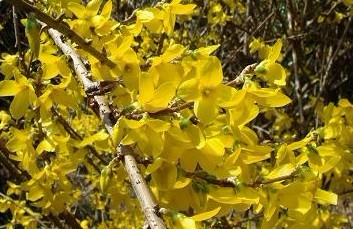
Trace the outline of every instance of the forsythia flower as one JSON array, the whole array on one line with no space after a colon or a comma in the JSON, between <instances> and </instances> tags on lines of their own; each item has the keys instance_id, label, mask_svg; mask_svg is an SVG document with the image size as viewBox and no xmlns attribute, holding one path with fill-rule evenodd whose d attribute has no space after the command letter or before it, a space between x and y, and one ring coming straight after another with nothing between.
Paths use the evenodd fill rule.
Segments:
<instances>
[{"instance_id":1,"label":"forsythia flower","mask_svg":"<svg viewBox=\"0 0 353 229\"><path fill-rule=\"evenodd\" d=\"M282 45L282 40L278 39L274 46L272 46L266 59L264 60L256 67L255 72L261 77L272 84L275 84L279 86L282 86L286 84L286 74L284 68L278 63L276 63L276 60L280 57L280 53Z\"/></svg>"},{"instance_id":2,"label":"forsythia flower","mask_svg":"<svg viewBox=\"0 0 353 229\"><path fill-rule=\"evenodd\" d=\"M210 57L204 60L199 60L197 68L197 74L196 78L191 79L184 82L179 86L178 91L178 96L183 99L187 101L194 101L194 111L196 116L201 122L205 124L209 123L216 117L219 107L229 107L234 105L232 102L236 103L236 99L230 99L235 97L237 90L231 87L222 84L223 77L222 68L220 61L214 56L210 56Z\"/></svg>"}]
</instances>

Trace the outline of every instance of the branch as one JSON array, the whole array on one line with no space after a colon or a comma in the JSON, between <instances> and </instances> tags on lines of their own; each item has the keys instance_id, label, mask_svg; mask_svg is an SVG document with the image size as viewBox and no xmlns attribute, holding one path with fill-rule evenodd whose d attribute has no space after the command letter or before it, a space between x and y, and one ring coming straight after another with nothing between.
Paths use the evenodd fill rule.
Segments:
<instances>
[{"instance_id":1,"label":"branch","mask_svg":"<svg viewBox=\"0 0 353 229\"><path fill-rule=\"evenodd\" d=\"M39 9L23 0L6 0L4 1L26 12L33 12L36 18L48 25L49 27L53 28L61 33L79 45L83 49L99 60L104 64L112 68L116 67L116 63L115 63L109 59L102 53L93 47L81 37L66 24L59 20L53 18Z\"/></svg>"},{"instance_id":2,"label":"branch","mask_svg":"<svg viewBox=\"0 0 353 229\"><path fill-rule=\"evenodd\" d=\"M152 194L138 168L135 158L131 154L134 150L129 146L122 146L121 144L117 150L117 154L123 154L123 159L122 161L130 179L130 181L137 196L150 228L153 229L162 229L166 228L162 219L158 214L158 206L153 198ZM67 42L63 42L61 39L62 34L53 29L49 29L48 31L51 36L58 47L62 50L64 54L71 57L77 77L84 87L85 91L89 91L90 88L94 88L97 83L90 80L89 78L90 74L81 60L79 55L75 51ZM109 134L112 136L113 132L112 131L115 121L113 115L105 98L101 96L94 96L99 108L100 117L104 124Z\"/></svg>"}]
</instances>

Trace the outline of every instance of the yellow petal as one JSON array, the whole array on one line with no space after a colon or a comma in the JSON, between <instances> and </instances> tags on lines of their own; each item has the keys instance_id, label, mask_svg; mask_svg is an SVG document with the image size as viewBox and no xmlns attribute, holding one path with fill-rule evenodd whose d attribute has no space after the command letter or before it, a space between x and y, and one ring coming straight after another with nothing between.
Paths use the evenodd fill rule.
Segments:
<instances>
[{"instance_id":1,"label":"yellow petal","mask_svg":"<svg viewBox=\"0 0 353 229\"><path fill-rule=\"evenodd\" d=\"M326 205L330 204L337 205L338 197L338 195L334 193L320 189L318 188L315 195L315 200L320 204Z\"/></svg>"},{"instance_id":2,"label":"yellow petal","mask_svg":"<svg viewBox=\"0 0 353 229\"><path fill-rule=\"evenodd\" d=\"M196 50L195 51L195 52L205 56L208 56L213 52L220 47L219 43L218 45L213 45L199 48Z\"/></svg>"},{"instance_id":3,"label":"yellow petal","mask_svg":"<svg viewBox=\"0 0 353 229\"><path fill-rule=\"evenodd\" d=\"M68 5L68 9L73 13L74 13L75 16L80 19L85 19L86 17L86 8L82 5L78 3L74 2L69 2Z\"/></svg>"},{"instance_id":4,"label":"yellow petal","mask_svg":"<svg viewBox=\"0 0 353 229\"><path fill-rule=\"evenodd\" d=\"M249 90L249 93L252 95L256 102L263 106L272 107L280 107L286 105L291 102L290 98L285 95L281 93L279 89L261 88L262 89L257 89Z\"/></svg>"},{"instance_id":5,"label":"yellow petal","mask_svg":"<svg viewBox=\"0 0 353 229\"><path fill-rule=\"evenodd\" d=\"M13 100L10 105L10 112L12 116L14 119L18 119L24 116L28 108L29 104L29 91L28 89L24 89L22 90L16 94Z\"/></svg>"},{"instance_id":6,"label":"yellow petal","mask_svg":"<svg viewBox=\"0 0 353 229\"><path fill-rule=\"evenodd\" d=\"M13 80L4 80L0 82L0 96L13 96L20 92L22 87Z\"/></svg>"},{"instance_id":7,"label":"yellow petal","mask_svg":"<svg viewBox=\"0 0 353 229\"><path fill-rule=\"evenodd\" d=\"M184 82L179 86L177 93L178 96L186 101L193 101L197 100L201 98L201 94L199 90L198 89L199 82L198 79L194 79L191 79Z\"/></svg>"},{"instance_id":8,"label":"yellow petal","mask_svg":"<svg viewBox=\"0 0 353 229\"><path fill-rule=\"evenodd\" d=\"M136 129L141 128L144 124L145 126L145 121L143 120L138 121L136 120L128 119L124 118L123 120L122 118L122 125L123 123L125 128L126 127L130 129Z\"/></svg>"},{"instance_id":9,"label":"yellow petal","mask_svg":"<svg viewBox=\"0 0 353 229\"><path fill-rule=\"evenodd\" d=\"M100 15L103 17L108 18L109 18L112 10L112 1L110 0L108 0L105 4L102 10Z\"/></svg>"},{"instance_id":10,"label":"yellow petal","mask_svg":"<svg viewBox=\"0 0 353 229\"><path fill-rule=\"evenodd\" d=\"M210 211L201 213L202 214L195 215L190 218L196 221L203 221L209 219L218 214L218 213L221 209L221 207L218 207Z\"/></svg>"},{"instance_id":11,"label":"yellow petal","mask_svg":"<svg viewBox=\"0 0 353 229\"><path fill-rule=\"evenodd\" d=\"M274 62L279 58L281 49L282 47L282 43L281 39L277 39L276 43L273 45L267 58L270 62Z\"/></svg>"},{"instance_id":12,"label":"yellow petal","mask_svg":"<svg viewBox=\"0 0 353 229\"><path fill-rule=\"evenodd\" d=\"M146 23L152 21L154 19L154 15L151 11L147 10L138 10L136 13L137 18L143 23Z\"/></svg>"},{"instance_id":13,"label":"yellow petal","mask_svg":"<svg viewBox=\"0 0 353 229\"><path fill-rule=\"evenodd\" d=\"M217 109L216 101L208 99L203 99L194 103L194 111L196 116L203 124L207 124L214 120L218 112L218 107Z\"/></svg>"},{"instance_id":14,"label":"yellow petal","mask_svg":"<svg viewBox=\"0 0 353 229\"><path fill-rule=\"evenodd\" d=\"M230 107L240 103L240 102L243 98L242 96L246 94L241 91L237 91L235 88L221 84L217 87L217 96L218 94L217 104L221 107Z\"/></svg>"},{"instance_id":15,"label":"yellow petal","mask_svg":"<svg viewBox=\"0 0 353 229\"><path fill-rule=\"evenodd\" d=\"M175 95L176 87L177 85L173 82L166 82L159 86L155 91L153 95L153 98L148 103L144 104L143 105L146 111L155 112L164 109L168 107L168 103L172 100Z\"/></svg>"},{"instance_id":16,"label":"yellow petal","mask_svg":"<svg viewBox=\"0 0 353 229\"><path fill-rule=\"evenodd\" d=\"M90 16L93 16L97 14L101 5L103 0L92 0L87 4L86 9L87 11Z\"/></svg>"},{"instance_id":17,"label":"yellow petal","mask_svg":"<svg viewBox=\"0 0 353 229\"><path fill-rule=\"evenodd\" d=\"M83 147L87 145L91 144L96 141L100 141L105 140L110 136L108 134L102 131L100 132L99 132L88 137L83 139L78 145L79 147Z\"/></svg>"},{"instance_id":18,"label":"yellow petal","mask_svg":"<svg viewBox=\"0 0 353 229\"><path fill-rule=\"evenodd\" d=\"M148 74L146 73L144 73L140 75L139 84L139 94L138 101L140 104L144 104L148 102L153 98L154 92L154 88L153 81L152 77Z\"/></svg>"},{"instance_id":19,"label":"yellow petal","mask_svg":"<svg viewBox=\"0 0 353 229\"><path fill-rule=\"evenodd\" d=\"M148 119L148 121L146 123L150 128L157 132L163 132L168 131L171 125L170 124L170 123L157 119Z\"/></svg>"},{"instance_id":20,"label":"yellow petal","mask_svg":"<svg viewBox=\"0 0 353 229\"><path fill-rule=\"evenodd\" d=\"M248 123L252 120L258 115L259 111L259 110L258 106L254 104L254 101L247 99L245 99L242 101L233 108L229 110L228 114L229 124L232 126L243 126Z\"/></svg>"},{"instance_id":21,"label":"yellow petal","mask_svg":"<svg viewBox=\"0 0 353 229\"><path fill-rule=\"evenodd\" d=\"M47 139L43 139L38 145L36 149L36 151L39 155L40 154L44 151L51 152L55 150L55 145L53 141L48 141Z\"/></svg>"},{"instance_id":22,"label":"yellow petal","mask_svg":"<svg viewBox=\"0 0 353 229\"><path fill-rule=\"evenodd\" d=\"M285 164L277 167L269 173L266 177L269 179L274 179L285 176L292 174L295 170L295 169L294 165L290 164Z\"/></svg>"},{"instance_id":23,"label":"yellow petal","mask_svg":"<svg viewBox=\"0 0 353 229\"><path fill-rule=\"evenodd\" d=\"M192 14L194 9L197 6L194 4L188 4L184 5L180 4L171 4L172 12L173 13L179 15L183 15Z\"/></svg>"},{"instance_id":24,"label":"yellow petal","mask_svg":"<svg viewBox=\"0 0 353 229\"><path fill-rule=\"evenodd\" d=\"M176 181L178 172L176 166L166 161L163 161L163 162L159 168L155 171L152 174L152 179L153 181L156 185L158 189L162 191L166 191L172 188Z\"/></svg>"},{"instance_id":25,"label":"yellow petal","mask_svg":"<svg viewBox=\"0 0 353 229\"><path fill-rule=\"evenodd\" d=\"M198 61L200 62L200 66L198 66L198 72L200 80L200 83L201 87L215 87L222 83L223 77L223 75L222 68L220 60L216 57L215 56L211 56L204 60Z\"/></svg>"},{"instance_id":26,"label":"yellow petal","mask_svg":"<svg viewBox=\"0 0 353 229\"><path fill-rule=\"evenodd\" d=\"M170 46L169 46L163 54L161 55L163 62L169 62L175 59L185 52L186 48L183 46L179 44L174 44Z\"/></svg>"},{"instance_id":27,"label":"yellow petal","mask_svg":"<svg viewBox=\"0 0 353 229\"><path fill-rule=\"evenodd\" d=\"M176 217L174 217L173 224L173 228L178 229L197 229L195 221L193 219L186 217L183 215L179 213L178 212Z\"/></svg>"}]
</instances>

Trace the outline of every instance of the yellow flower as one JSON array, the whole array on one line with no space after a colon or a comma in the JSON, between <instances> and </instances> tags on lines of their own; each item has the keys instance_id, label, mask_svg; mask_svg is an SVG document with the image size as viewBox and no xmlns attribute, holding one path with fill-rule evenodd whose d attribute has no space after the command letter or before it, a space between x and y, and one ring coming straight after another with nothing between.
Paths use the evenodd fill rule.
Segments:
<instances>
[{"instance_id":1,"label":"yellow flower","mask_svg":"<svg viewBox=\"0 0 353 229\"><path fill-rule=\"evenodd\" d=\"M279 38L276 43L272 46L266 59L261 62L256 68L255 70L256 74L272 84L275 84L279 86L282 86L286 84L286 74L284 68L278 63L276 63L276 60L280 57L280 53L282 45L282 42Z\"/></svg>"},{"instance_id":2,"label":"yellow flower","mask_svg":"<svg viewBox=\"0 0 353 229\"><path fill-rule=\"evenodd\" d=\"M178 96L188 102L193 101L194 103L194 112L196 116L202 123L207 124L211 122L216 116L220 107L228 107L233 106L236 102L235 95L238 92L233 88L222 84L223 76L221 64L219 60L215 56L210 56L209 58L201 60L196 62L197 66L196 77L186 81L181 84L178 89Z\"/></svg>"}]
</instances>

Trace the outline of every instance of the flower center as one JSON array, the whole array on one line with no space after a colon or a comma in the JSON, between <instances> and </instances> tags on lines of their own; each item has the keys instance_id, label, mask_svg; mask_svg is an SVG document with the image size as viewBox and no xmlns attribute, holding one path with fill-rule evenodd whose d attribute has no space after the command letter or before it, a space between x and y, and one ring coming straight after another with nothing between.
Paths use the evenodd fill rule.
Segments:
<instances>
[{"instance_id":1,"label":"flower center","mask_svg":"<svg viewBox=\"0 0 353 229\"><path fill-rule=\"evenodd\" d=\"M210 88L206 88L208 87L202 89L202 95L205 97L209 97L212 91L212 89Z\"/></svg>"}]
</instances>

